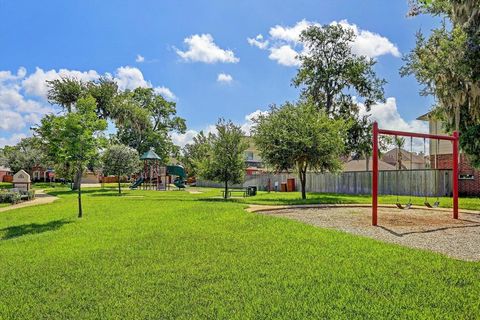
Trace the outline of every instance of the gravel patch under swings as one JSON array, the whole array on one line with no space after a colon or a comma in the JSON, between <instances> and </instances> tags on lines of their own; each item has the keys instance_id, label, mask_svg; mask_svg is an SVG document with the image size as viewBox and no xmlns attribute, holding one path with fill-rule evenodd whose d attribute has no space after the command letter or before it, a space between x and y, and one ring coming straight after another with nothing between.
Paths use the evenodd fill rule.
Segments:
<instances>
[{"instance_id":1,"label":"gravel patch under swings","mask_svg":"<svg viewBox=\"0 0 480 320\"><path fill-rule=\"evenodd\" d=\"M401 210L390 208L378 208L378 227L371 226L371 208L358 208L295 208L258 212L262 214L285 217L307 223L315 226L335 229L388 242L394 243L410 247L429 250L441 253L453 258L470 261L480 261L480 214L462 213L459 220L452 219L452 214L447 212L421 209Z\"/></svg>"}]
</instances>

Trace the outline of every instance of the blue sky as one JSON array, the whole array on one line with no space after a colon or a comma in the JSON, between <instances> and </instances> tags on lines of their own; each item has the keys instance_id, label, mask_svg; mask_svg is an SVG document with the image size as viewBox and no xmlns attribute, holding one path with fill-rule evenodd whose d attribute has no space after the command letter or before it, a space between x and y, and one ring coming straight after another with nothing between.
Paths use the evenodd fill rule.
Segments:
<instances>
[{"instance_id":1,"label":"blue sky","mask_svg":"<svg viewBox=\"0 0 480 320\"><path fill-rule=\"evenodd\" d=\"M119 81L120 86L126 88L138 85L151 86L177 102L178 114L186 119L190 131L185 135L173 137L180 144L186 143L199 130L207 128L220 117L228 118L248 128L246 116L258 110L266 110L271 103L280 103L298 98L298 91L289 84L297 71L291 50L299 50L295 37L302 26L314 23L342 23L354 29L361 41L353 48L362 54L367 54L378 60L376 72L389 82L385 87L387 103L374 108L373 116L379 120L381 125L409 130L427 130L424 125L412 120L428 110L432 103L431 99L418 96L419 87L414 78L401 78L397 72L403 63L401 58L415 45L415 32L421 29L427 33L437 22L428 17L407 18L407 0L359 1L350 0L242 1L213 0L207 1L119 1L23 1L0 0L0 113L0 146L13 143L22 137L29 135L29 128L44 114L53 110L46 102L44 81L62 75L72 75L88 80L108 72Z\"/></svg>"}]
</instances>

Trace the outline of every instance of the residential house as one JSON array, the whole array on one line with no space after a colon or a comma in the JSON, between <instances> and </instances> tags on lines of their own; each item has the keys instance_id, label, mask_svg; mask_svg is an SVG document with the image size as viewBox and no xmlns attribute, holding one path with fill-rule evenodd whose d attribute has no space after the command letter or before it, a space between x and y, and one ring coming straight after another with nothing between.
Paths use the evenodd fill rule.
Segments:
<instances>
[{"instance_id":1,"label":"residential house","mask_svg":"<svg viewBox=\"0 0 480 320\"><path fill-rule=\"evenodd\" d=\"M467 155L460 152L459 171L459 192L461 195L476 196L480 196L480 171L471 166ZM453 167L453 153L452 142L443 140L439 141L432 140L429 147L430 153L430 162L432 168L441 169L446 169L451 170ZM443 135L446 134L444 130L444 126L442 122L434 117L430 112L417 118L417 120L428 121L429 125L429 134Z\"/></svg>"},{"instance_id":2,"label":"residential house","mask_svg":"<svg viewBox=\"0 0 480 320\"><path fill-rule=\"evenodd\" d=\"M11 168L3 167L5 166L0 166L0 182L11 182L11 180L13 177L12 173L10 169Z\"/></svg>"},{"instance_id":3,"label":"residential house","mask_svg":"<svg viewBox=\"0 0 480 320\"><path fill-rule=\"evenodd\" d=\"M393 166L398 169L408 170L413 169L413 170L418 169L423 169L427 168L429 164L429 160L425 158L425 157L422 153L418 154L414 152L410 152L406 150L402 149L395 148L383 154L382 159L385 162ZM399 168L399 162L401 162L401 168Z\"/></svg>"},{"instance_id":4,"label":"residential house","mask_svg":"<svg viewBox=\"0 0 480 320\"><path fill-rule=\"evenodd\" d=\"M343 172L352 172L367 171L367 162L365 159L361 159L353 160L355 159L351 159L344 163L343 168ZM395 170L394 166L381 160L379 160L378 164L379 170ZM373 162L371 156L368 162L368 171L372 171L372 166Z\"/></svg>"},{"instance_id":5,"label":"residential house","mask_svg":"<svg viewBox=\"0 0 480 320\"><path fill-rule=\"evenodd\" d=\"M255 145L254 141L253 141L252 137L248 136L245 137L245 138L248 144L248 147L245 152L246 172L247 175L252 175L259 174L265 172L265 170L263 162L260 156L260 153Z\"/></svg>"}]
</instances>

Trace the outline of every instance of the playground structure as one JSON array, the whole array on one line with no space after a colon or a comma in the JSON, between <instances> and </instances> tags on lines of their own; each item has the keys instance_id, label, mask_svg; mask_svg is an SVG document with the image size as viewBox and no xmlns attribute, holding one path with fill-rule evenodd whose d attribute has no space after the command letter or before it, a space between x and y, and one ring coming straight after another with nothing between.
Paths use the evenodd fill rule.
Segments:
<instances>
[{"instance_id":1,"label":"playground structure","mask_svg":"<svg viewBox=\"0 0 480 320\"><path fill-rule=\"evenodd\" d=\"M135 189L140 188L144 190L167 190L171 181L171 177L175 176L173 183L177 188L181 189L185 188L186 175L183 167L178 165L169 165L167 166L161 165L161 159L152 149L143 154L140 158L143 162L143 169L137 180L131 184L130 189Z\"/></svg>"},{"instance_id":2,"label":"playground structure","mask_svg":"<svg viewBox=\"0 0 480 320\"><path fill-rule=\"evenodd\" d=\"M373 152L372 156L373 160L372 181L372 225L375 226L378 224L378 182L379 170L378 166L379 158L379 134L386 135L406 137L410 137L410 147L412 150L412 142L413 138L424 138L424 151L426 139L430 139L451 141L453 150L452 167L452 182L453 190L452 194L453 198L453 218L458 220L458 170L459 156L458 158L459 135L457 131L453 132L453 136L443 135L438 135L418 133L391 130L379 129L377 121L373 123ZM428 208L435 208L439 206L439 201L437 200L432 206L428 201L426 194L425 195L425 206ZM410 209L412 205L411 201L404 206L397 201L396 206L400 209ZM435 177L435 183L438 181Z\"/></svg>"}]
</instances>

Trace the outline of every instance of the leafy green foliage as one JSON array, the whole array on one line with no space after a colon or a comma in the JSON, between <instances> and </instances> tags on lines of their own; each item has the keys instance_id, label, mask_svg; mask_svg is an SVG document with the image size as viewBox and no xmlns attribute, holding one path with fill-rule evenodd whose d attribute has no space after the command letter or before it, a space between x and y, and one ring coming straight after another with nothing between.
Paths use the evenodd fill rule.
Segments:
<instances>
[{"instance_id":1,"label":"leafy green foliage","mask_svg":"<svg viewBox=\"0 0 480 320\"><path fill-rule=\"evenodd\" d=\"M243 182L243 178L245 173L245 157L244 153L248 146L245 141L244 136L240 128L231 122L220 119L216 125L216 133L210 135L206 142L209 144L207 156L199 163L198 172L200 176L205 179L224 183L225 187L224 197L228 198L228 183L234 184ZM206 148L205 146L201 148Z\"/></svg>"},{"instance_id":2,"label":"leafy green foliage","mask_svg":"<svg viewBox=\"0 0 480 320\"><path fill-rule=\"evenodd\" d=\"M63 168L65 174L82 173L89 162L97 156L102 141L99 137L99 133L106 129L107 125L106 121L98 118L95 112L96 104L95 100L91 95L84 98L80 98L76 103L75 111L70 112L60 116L52 115L48 115L42 119L40 127L36 128L36 132L40 138L47 155L51 161L56 163ZM79 201L78 216L82 217L81 196L81 189L79 185L78 192Z\"/></svg>"},{"instance_id":3,"label":"leafy green foliage","mask_svg":"<svg viewBox=\"0 0 480 320\"><path fill-rule=\"evenodd\" d=\"M312 103L301 102L297 105L287 103L280 108L272 107L269 114L259 116L255 121L255 125L253 129L255 143L261 154L262 159L277 172L294 169L298 172L302 188L302 198L305 199L306 195L305 187L307 170L323 172L335 172L341 169L342 165L340 159L344 149L345 129L345 121L330 119L324 112L319 112Z\"/></svg>"},{"instance_id":4,"label":"leafy green foliage","mask_svg":"<svg viewBox=\"0 0 480 320\"><path fill-rule=\"evenodd\" d=\"M299 55L301 65L296 76L293 80L294 86L302 88L302 95L304 99L310 101L321 111L337 119L343 119L347 122L349 130L346 141L346 152L359 154L367 156L371 153L371 124L367 116L360 116L358 103L354 98L352 94L363 99L363 103L368 111L373 104L385 101L383 87L386 81L377 77L373 69L376 60L356 55L352 52L351 44L355 39L354 32L338 24L337 25L311 26L301 33L300 40L305 49L303 53Z\"/></svg>"},{"instance_id":5,"label":"leafy green foliage","mask_svg":"<svg viewBox=\"0 0 480 320\"><path fill-rule=\"evenodd\" d=\"M449 19L449 23L443 23L440 27L433 30L428 38L418 33L416 46L406 58L406 63L401 72L402 76L413 74L424 87L421 93L425 95L432 95L436 97L439 105L434 106L434 117L444 120L448 131L459 130L461 147L468 153L474 166L480 166L480 147L477 134L480 123L480 7L477 0L423 0L414 2L413 6L417 12L439 15Z\"/></svg>"},{"instance_id":6,"label":"leafy green foliage","mask_svg":"<svg viewBox=\"0 0 480 320\"><path fill-rule=\"evenodd\" d=\"M117 137L120 142L135 149L141 154L153 148L158 155L163 159L168 159L169 155L178 153L178 148L172 143L169 133L173 131L181 133L185 133L186 127L185 120L176 115L176 105L174 102L165 100L160 94L155 93L153 89L149 88L138 88L134 90L125 92L121 95L117 110L112 114L118 130Z\"/></svg>"},{"instance_id":7,"label":"leafy green foliage","mask_svg":"<svg viewBox=\"0 0 480 320\"><path fill-rule=\"evenodd\" d=\"M185 145L183 149L183 153L181 157L181 161L184 166L189 177L194 177L198 175L198 168L201 163L208 155L210 144L209 140L212 136L210 134L206 135L202 130L193 139L193 143Z\"/></svg>"},{"instance_id":8,"label":"leafy green foliage","mask_svg":"<svg viewBox=\"0 0 480 320\"><path fill-rule=\"evenodd\" d=\"M22 139L17 145L13 146L5 146L0 152L0 164L9 167L13 172L17 172L22 169L26 171L31 173L33 168L36 166L42 166L46 167L48 162L40 146L38 139L34 137Z\"/></svg>"},{"instance_id":9,"label":"leafy green foliage","mask_svg":"<svg viewBox=\"0 0 480 320\"><path fill-rule=\"evenodd\" d=\"M141 169L141 165L138 152L134 149L124 145L115 145L110 145L104 152L102 157L103 167L103 175L113 175L117 176L118 182L118 191L121 195L121 188L120 177L124 175L128 175L136 173Z\"/></svg>"}]
</instances>

